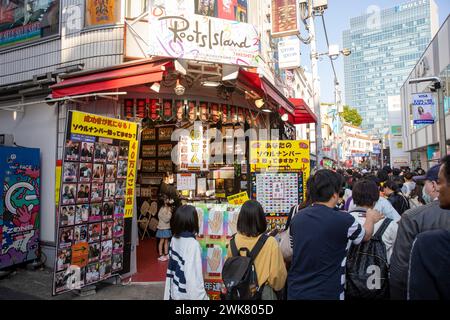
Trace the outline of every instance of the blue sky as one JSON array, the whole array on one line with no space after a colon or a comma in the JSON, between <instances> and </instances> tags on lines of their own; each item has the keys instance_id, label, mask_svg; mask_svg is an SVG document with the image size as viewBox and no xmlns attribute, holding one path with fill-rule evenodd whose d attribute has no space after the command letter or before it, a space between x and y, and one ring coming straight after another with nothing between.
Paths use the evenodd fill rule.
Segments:
<instances>
[{"instance_id":1,"label":"blue sky","mask_svg":"<svg viewBox=\"0 0 450 320\"><path fill-rule=\"evenodd\" d=\"M378 6L383 9L407 2L403 0L328 0L328 8L325 12L325 20L330 44L338 44L342 49L342 32L349 28L349 22L351 18L364 14L369 6L374 5ZM321 102L334 102L334 85L332 68L328 58L323 57L318 66L321 85ZM318 51L319 53L327 52L327 48L321 18L316 19L316 27ZM450 0L434 0L439 8L439 25L442 24L450 13ZM338 78L342 88L342 98L345 99L344 86L344 75L343 58L342 56L335 60L335 65ZM310 71L309 45L302 45L302 64Z\"/></svg>"}]
</instances>

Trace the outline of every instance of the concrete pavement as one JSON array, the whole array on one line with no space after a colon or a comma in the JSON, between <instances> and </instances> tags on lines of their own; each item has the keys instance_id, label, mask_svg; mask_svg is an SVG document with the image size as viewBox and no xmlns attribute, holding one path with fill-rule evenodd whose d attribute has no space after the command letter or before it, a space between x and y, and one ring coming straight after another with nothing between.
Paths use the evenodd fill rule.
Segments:
<instances>
[{"instance_id":1,"label":"concrete pavement","mask_svg":"<svg viewBox=\"0 0 450 320\"><path fill-rule=\"evenodd\" d=\"M164 283L160 282L156 283L137 284L131 283L114 284L108 283L101 283L96 285L96 294L88 296L81 296L72 292L66 293L58 296L52 297L52 288L53 274L50 269L38 270L33 271L25 269L18 269L11 274L0 280L0 300L162 300L164 293Z\"/></svg>"}]
</instances>

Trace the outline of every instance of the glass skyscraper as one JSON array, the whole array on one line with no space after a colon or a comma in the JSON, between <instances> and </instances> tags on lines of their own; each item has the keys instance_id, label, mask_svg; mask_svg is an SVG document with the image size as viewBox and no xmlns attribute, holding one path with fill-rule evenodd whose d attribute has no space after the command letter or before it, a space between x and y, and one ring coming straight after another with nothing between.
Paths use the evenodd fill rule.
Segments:
<instances>
[{"instance_id":1,"label":"glass skyscraper","mask_svg":"<svg viewBox=\"0 0 450 320\"><path fill-rule=\"evenodd\" d=\"M346 103L352 107L356 107L363 119L362 127L365 133L377 134L388 127L388 96L395 96L400 94L400 89L406 79L438 29L438 8L433 0L418 0L409 2L387 9L380 9L374 6L368 8L368 14L350 19L350 29L343 32L343 47L351 49L352 54L344 59L345 85L345 93Z\"/></svg>"}]
</instances>

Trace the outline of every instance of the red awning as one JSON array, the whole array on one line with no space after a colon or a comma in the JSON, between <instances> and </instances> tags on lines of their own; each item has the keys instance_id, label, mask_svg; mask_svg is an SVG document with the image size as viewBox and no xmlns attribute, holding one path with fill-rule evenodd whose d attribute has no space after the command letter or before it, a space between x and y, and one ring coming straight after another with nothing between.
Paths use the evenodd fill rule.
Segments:
<instances>
[{"instance_id":1,"label":"red awning","mask_svg":"<svg viewBox=\"0 0 450 320\"><path fill-rule=\"evenodd\" d=\"M144 61L137 63L135 62L131 63L109 68L102 71L82 73L74 77L71 77L55 85L51 86L53 98L59 98L63 97L93 93L148 83L161 81L167 66L173 63L171 59L163 59L156 61Z\"/></svg>"},{"instance_id":2,"label":"red awning","mask_svg":"<svg viewBox=\"0 0 450 320\"><path fill-rule=\"evenodd\" d=\"M257 73L246 71L241 69L239 72L238 81L245 86L262 96L266 96L270 98L274 101L289 113L293 114L294 109L290 102L284 95L284 94L278 91L275 86L270 83L266 78L262 77Z\"/></svg>"},{"instance_id":3,"label":"red awning","mask_svg":"<svg viewBox=\"0 0 450 320\"><path fill-rule=\"evenodd\" d=\"M311 110L303 99L290 98L289 101L294 105L295 109L295 115L294 113L295 120L294 124L315 123L317 123L317 118L316 116Z\"/></svg>"}]
</instances>

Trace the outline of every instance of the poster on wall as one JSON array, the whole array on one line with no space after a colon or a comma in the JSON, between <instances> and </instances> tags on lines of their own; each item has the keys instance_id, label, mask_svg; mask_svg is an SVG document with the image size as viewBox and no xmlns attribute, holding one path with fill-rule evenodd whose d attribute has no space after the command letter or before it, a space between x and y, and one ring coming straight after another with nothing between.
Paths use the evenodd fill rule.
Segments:
<instances>
[{"instance_id":1,"label":"poster on wall","mask_svg":"<svg viewBox=\"0 0 450 320\"><path fill-rule=\"evenodd\" d=\"M10 1L0 0L0 48L24 43L59 34L60 0L46 1Z\"/></svg>"},{"instance_id":2,"label":"poster on wall","mask_svg":"<svg viewBox=\"0 0 450 320\"><path fill-rule=\"evenodd\" d=\"M57 242L53 294L58 294L82 287L108 278L123 269L124 256L130 249L124 241L124 237L132 230L125 230L126 221L133 216L136 168L138 148L137 133L138 128L136 123L74 111L69 111L67 119L66 137L63 153L61 192L57 215Z\"/></svg>"},{"instance_id":3,"label":"poster on wall","mask_svg":"<svg viewBox=\"0 0 450 320\"><path fill-rule=\"evenodd\" d=\"M200 0L194 2L195 6L194 11L186 5L186 1L156 1L150 4L148 49L147 54L153 56L160 56L195 60L258 67L259 33L255 26L239 21L246 18L246 9L242 1L238 5L236 0L206 1ZM239 19L235 16L239 7Z\"/></svg>"},{"instance_id":4,"label":"poster on wall","mask_svg":"<svg viewBox=\"0 0 450 320\"><path fill-rule=\"evenodd\" d=\"M86 25L91 26L109 24L114 24L117 20L116 14L118 8L116 8L117 0L86 0Z\"/></svg>"},{"instance_id":5,"label":"poster on wall","mask_svg":"<svg viewBox=\"0 0 450 320\"><path fill-rule=\"evenodd\" d=\"M436 115L435 117L436 109L435 100L432 93L418 93L412 95L413 120L413 124L434 124Z\"/></svg>"},{"instance_id":6,"label":"poster on wall","mask_svg":"<svg viewBox=\"0 0 450 320\"><path fill-rule=\"evenodd\" d=\"M15 147L0 147L0 246L0 270L7 267L37 259L39 250L40 179L40 150L38 149Z\"/></svg>"},{"instance_id":7,"label":"poster on wall","mask_svg":"<svg viewBox=\"0 0 450 320\"><path fill-rule=\"evenodd\" d=\"M197 237L202 250L202 261L204 281L206 291L212 300L216 300L220 299L220 293L222 285L222 269L227 256L227 250L229 241L233 235L237 232L237 220L241 206L225 204L215 204L193 203L196 208L199 220L199 227L200 231Z\"/></svg>"}]
</instances>

